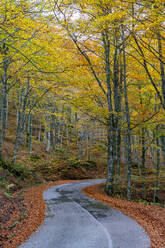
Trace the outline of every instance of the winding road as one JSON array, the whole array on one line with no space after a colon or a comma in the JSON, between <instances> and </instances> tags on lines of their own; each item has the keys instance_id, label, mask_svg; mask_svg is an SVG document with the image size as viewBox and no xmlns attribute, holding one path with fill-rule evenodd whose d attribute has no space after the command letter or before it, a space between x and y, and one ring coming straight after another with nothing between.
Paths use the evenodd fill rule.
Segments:
<instances>
[{"instance_id":1,"label":"winding road","mask_svg":"<svg viewBox=\"0 0 165 248\"><path fill-rule=\"evenodd\" d=\"M47 209L44 221L36 232L23 244L18 248L150 248L150 240L142 227L134 220L117 210L113 209L108 206L94 200L83 194L81 190L85 187L103 182L103 180L90 180L81 182L61 185L53 187L44 192L44 199L47 205Z\"/></svg>"}]
</instances>

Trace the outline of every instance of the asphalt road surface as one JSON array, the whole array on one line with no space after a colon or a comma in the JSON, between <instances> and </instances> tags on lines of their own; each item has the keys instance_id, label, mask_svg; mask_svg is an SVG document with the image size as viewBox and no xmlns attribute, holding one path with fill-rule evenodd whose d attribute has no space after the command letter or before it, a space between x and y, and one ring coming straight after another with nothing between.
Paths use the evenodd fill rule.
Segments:
<instances>
[{"instance_id":1,"label":"asphalt road surface","mask_svg":"<svg viewBox=\"0 0 165 248\"><path fill-rule=\"evenodd\" d=\"M53 187L44 192L44 198L47 205L47 209L44 221L36 232L22 245L18 248L150 248L150 240L142 227L134 220L117 210L113 209L102 203L96 201L88 197L81 192L81 189L90 185L103 182L103 180L90 180L88 181L62 185Z\"/></svg>"}]
</instances>

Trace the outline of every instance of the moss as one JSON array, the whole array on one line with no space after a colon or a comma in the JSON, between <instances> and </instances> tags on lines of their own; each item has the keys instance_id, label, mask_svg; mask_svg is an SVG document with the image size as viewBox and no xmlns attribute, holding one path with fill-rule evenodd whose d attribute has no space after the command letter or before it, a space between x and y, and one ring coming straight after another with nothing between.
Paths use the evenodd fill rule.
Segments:
<instances>
[{"instance_id":1,"label":"moss","mask_svg":"<svg viewBox=\"0 0 165 248\"><path fill-rule=\"evenodd\" d=\"M5 161L0 160L0 166L4 169L11 173L14 176L22 178L20 179L25 179L23 178L28 177L32 175L32 173L30 169L21 164L15 164L11 162L10 163Z\"/></svg>"},{"instance_id":2,"label":"moss","mask_svg":"<svg viewBox=\"0 0 165 248\"><path fill-rule=\"evenodd\" d=\"M38 154L32 153L30 156L31 161L35 161L33 162L40 160L41 158L42 157Z\"/></svg>"},{"instance_id":3,"label":"moss","mask_svg":"<svg viewBox=\"0 0 165 248\"><path fill-rule=\"evenodd\" d=\"M69 160L68 161L68 165L75 168L83 168L88 170L89 169L96 169L97 167L97 166L96 162L90 160L86 161L82 161L77 159L71 159Z\"/></svg>"}]
</instances>

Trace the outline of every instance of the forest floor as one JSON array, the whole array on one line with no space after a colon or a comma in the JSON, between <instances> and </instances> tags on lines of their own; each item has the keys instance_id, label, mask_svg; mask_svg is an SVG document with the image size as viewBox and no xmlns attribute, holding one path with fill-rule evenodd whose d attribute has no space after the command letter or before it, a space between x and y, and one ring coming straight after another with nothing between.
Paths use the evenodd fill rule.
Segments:
<instances>
[{"instance_id":1,"label":"forest floor","mask_svg":"<svg viewBox=\"0 0 165 248\"><path fill-rule=\"evenodd\" d=\"M93 185L83 189L83 192L89 196L94 198L94 199L105 203L112 207L121 211L132 218L136 220L140 225L144 227L145 230L148 234L150 238L151 242L151 248L165 248L165 208L143 204L135 202L129 202L125 200L117 198L113 198L108 196L104 193L104 184L101 184L97 185Z\"/></svg>"},{"instance_id":2,"label":"forest floor","mask_svg":"<svg viewBox=\"0 0 165 248\"><path fill-rule=\"evenodd\" d=\"M19 164L25 167L23 171L23 178L17 177L8 171L0 167L0 248L15 248L22 242L32 233L36 230L43 220L45 211L45 204L42 197L43 192L51 186L66 183L74 180L106 178L106 162L99 160L100 154L95 153L93 156L97 162L93 168L88 167L90 163L75 164L75 147L70 144L70 151L74 151L73 154L69 153L67 147L57 149L55 156L50 153L45 153L45 145L35 139L33 142L33 152L30 156L26 146L21 146L21 150L18 157L18 171L23 168ZM110 205L112 207L120 210L134 219L145 228L151 239L152 244L152 248L165 248L165 208L133 202L129 202L123 199L122 190L125 192L124 180L121 185L120 194L116 194L116 198L112 198L104 194L103 185L99 186L91 186L83 191L98 200L103 201ZM11 127L6 139L3 152L5 159L10 161L12 159L11 155L14 147L14 138ZM141 188L142 182L137 180L138 173L136 167L133 171L133 200L143 201ZM164 188L165 186L162 180L162 190L159 196L162 204L165 204L165 193ZM148 175L147 180L149 184L150 189L154 188L152 176ZM153 190L149 190L147 200L152 203L153 197L152 197ZM125 179L125 172L123 169L123 176ZM31 170L29 174L28 168Z\"/></svg>"},{"instance_id":3,"label":"forest floor","mask_svg":"<svg viewBox=\"0 0 165 248\"><path fill-rule=\"evenodd\" d=\"M4 196L1 198L0 213L1 218L0 223L2 223L0 227L0 248L16 248L20 244L24 242L39 226L42 222L44 218L45 209L45 203L43 199L43 192L47 189L53 186L71 182L75 182L75 180L59 180L61 181L52 182L31 187L28 189L15 193L12 199L10 199ZM100 185L96 185L85 188L83 192L92 197L109 205L113 208L117 209L136 220L146 231L150 237L151 241L151 248L164 248L165 240L165 209L161 207L147 205L134 202L128 202L128 201L116 198L112 198L104 194L104 185L102 184Z\"/></svg>"},{"instance_id":4,"label":"forest floor","mask_svg":"<svg viewBox=\"0 0 165 248\"><path fill-rule=\"evenodd\" d=\"M72 180L60 180L62 181L50 182L46 184L42 184L36 187L34 186L26 190L15 193L12 199L10 199L4 196L1 198L0 209L0 248L15 248L22 243L39 227L43 220L46 209L45 203L43 199L43 192L47 189L53 186L71 182L75 182Z\"/></svg>"}]
</instances>

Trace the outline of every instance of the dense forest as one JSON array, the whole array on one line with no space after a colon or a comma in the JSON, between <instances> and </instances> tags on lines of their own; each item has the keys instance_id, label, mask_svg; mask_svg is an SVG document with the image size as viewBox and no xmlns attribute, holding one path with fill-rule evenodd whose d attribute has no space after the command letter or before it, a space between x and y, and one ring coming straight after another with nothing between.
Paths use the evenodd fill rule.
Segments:
<instances>
[{"instance_id":1,"label":"dense forest","mask_svg":"<svg viewBox=\"0 0 165 248\"><path fill-rule=\"evenodd\" d=\"M106 164L106 179L105 191L109 196L122 194L130 201L132 196L158 203L164 204L165 192L165 70L165 43L164 14L165 6L163 0L85 0L81 1L61 0L37 1L17 0L0 0L0 7L0 113L0 147L1 167L10 171L20 173L20 171L33 168L33 174L41 164L44 172L44 165L49 162L47 169L51 171L59 166L56 159L58 153L74 167L85 162L87 166L95 167L95 163ZM40 148L44 146L45 157L41 159Z\"/></svg>"}]
</instances>

